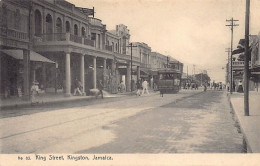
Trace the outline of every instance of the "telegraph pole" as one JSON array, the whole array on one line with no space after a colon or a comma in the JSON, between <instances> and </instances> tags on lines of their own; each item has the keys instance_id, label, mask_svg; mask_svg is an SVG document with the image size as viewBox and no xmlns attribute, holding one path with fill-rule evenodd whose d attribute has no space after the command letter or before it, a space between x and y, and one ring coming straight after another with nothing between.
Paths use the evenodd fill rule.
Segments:
<instances>
[{"instance_id":1,"label":"telegraph pole","mask_svg":"<svg viewBox=\"0 0 260 166\"><path fill-rule=\"evenodd\" d=\"M228 63L230 67L229 70L230 75L229 82L229 86L230 94L232 94L231 87L232 89L231 81L232 83L232 74L231 70L232 72L232 67L231 60L229 59L231 59L230 55L231 49L230 48L226 48L225 52L228 52Z\"/></svg>"},{"instance_id":2,"label":"telegraph pole","mask_svg":"<svg viewBox=\"0 0 260 166\"><path fill-rule=\"evenodd\" d=\"M133 47L137 47L138 46L133 46L132 42L131 44L130 42L130 46L126 46L131 48L131 73L130 77L131 75L130 80L131 84L130 82L131 86L131 93L133 91L132 78L132 49Z\"/></svg>"},{"instance_id":3,"label":"telegraph pole","mask_svg":"<svg viewBox=\"0 0 260 166\"><path fill-rule=\"evenodd\" d=\"M250 0L246 0L246 7L245 24L245 48L244 65L244 114L245 116L249 116L249 79L248 81L249 75L249 24L250 6Z\"/></svg>"},{"instance_id":4,"label":"telegraph pole","mask_svg":"<svg viewBox=\"0 0 260 166\"><path fill-rule=\"evenodd\" d=\"M230 85L231 89L230 87L230 94L232 94L233 88L233 84L232 77L233 73L232 68L232 58L233 44L233 32L234 26L239 26L239 24L235 24L236 21L240 21L238 20L234 20L233 17L229 20L225 20L228 22L230 22L230 24L225 26L230 26L231 30L231 61L230 59L231 65L231 72L230 70L231 74L230 79L231 80Z\"/></svg>"}]
</instances>

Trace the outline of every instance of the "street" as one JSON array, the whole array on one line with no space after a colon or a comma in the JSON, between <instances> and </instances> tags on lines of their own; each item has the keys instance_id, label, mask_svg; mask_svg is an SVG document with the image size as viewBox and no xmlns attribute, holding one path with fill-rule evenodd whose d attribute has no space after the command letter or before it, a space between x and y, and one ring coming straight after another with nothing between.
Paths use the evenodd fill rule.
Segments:
<instances>
[{"instance_id":1,"label":"street","mask_svg":"<svg viewBox=\"0 0 260 166\"><path fill-rule=\"evenodd\" d=\"M243 136L238 131L231 113L231 108L226 93L222 91L209 90L206 92L187 91L183 90L177 94L166 94L160 98L159 93L141 96L128 96L117 98L109 98L93 100L85 102L78 102L68 103L61 105L46 105L37 107L23 108L16 110L7 110L1 111L0 128L0 145L1 153L105 153L241 153Z\"/></svg>"}]
</instances>

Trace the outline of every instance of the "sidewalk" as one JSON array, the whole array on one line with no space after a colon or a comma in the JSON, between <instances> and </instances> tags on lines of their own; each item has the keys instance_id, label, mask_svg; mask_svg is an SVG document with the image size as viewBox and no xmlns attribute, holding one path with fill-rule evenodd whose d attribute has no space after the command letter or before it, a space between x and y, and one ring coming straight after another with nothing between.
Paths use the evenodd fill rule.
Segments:
<instances>
[{"instance_id":1,"label":"sidewalk","mask_svg":"<svg viewBox=\"0 0 260 166\"><path fill-rule=\"evenodd\" d=\"M247 152L258 153L260 153L260 93L255 92L250 90L249 95L249 116L244 116L244 94L242 93L233 93L232 95L228 94L230 99L231 105L233 109L239 123L242 134L243 134L247 149Z\"/></svg>"},{"instance_id":2,"label":"sidewalk","mask_svg":"<svg viewBox=\"0 0 260 166\"><path fill-rule=\"evenodd\" d=\"M36 96L34 101L28 101L22 100L22 98L15 97L7 99L1 100L0 101L0 110L3 109L11 108L26 107L33 105L38 105L56 103L60 103L70 101L75 101L86 100L95 99L95 96L75 96L71 95L70 97L64 97L64 94L62 93L56 93L58 94L52 93L46 93L42 94L39 94L39 96ZM136 92L126 92L114 94L111 94L105 91L103 92L105 98L116 97L128 96L135 95ZM149 93L154 94L157 92L152 91Z\"/></svg>"},{"instance_id":3,"label":"sidewalk","mask_svg":"<svg viewBox=\"0 0 260 166\"><path fill-rule=\"evenodd\" d=\"M26 101L21 98L16 97L8 99L0 100L0 109L11 108L22 107L39 104L46 104L64 102L68 101L83 100L87 100L95 97L93 96L78 96L64 97L64 94L62 93L54 94L56 93L48 93L44 94L39 94L39 96L36 96L34 101Z\"/></svg>"}]
</instances>

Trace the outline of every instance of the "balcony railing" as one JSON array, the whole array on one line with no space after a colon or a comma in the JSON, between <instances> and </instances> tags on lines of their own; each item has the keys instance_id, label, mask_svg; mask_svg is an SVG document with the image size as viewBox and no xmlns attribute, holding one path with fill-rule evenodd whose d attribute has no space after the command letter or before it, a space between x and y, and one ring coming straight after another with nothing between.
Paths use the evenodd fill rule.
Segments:
<instances>
[{"instance_id":1,"label":"balcony railing","mask_svg":"<svg viewBox=\"0 0 260 166\"><path fill-rule=\"evenodd\" d=\"M244 65L244 61L233 61L232 64L233 67L243 67ZM251 61L249 61L249 66L251 66Z\"/></svg>"},{"instance_id":2,"label":"balcony railing","mask_svg":"<svg viewBox=\"0 0 260 166\"><path fill-rule=\"evenodd\" d=\"M77 43L83 44L82 43L82 39L84 38L74 35L70 34L70 41Z\"/></svg>"},{"instance_id":3,"label":"balcony railing","mask_svg":"<svg viewBox=\"0 0 260 166\"><path fill-rule=\"evenodd\" d=\"M87 38L82 37L68 33L54 33L52 34L44 34L40 36L42 37L34 37L34 38L36 42L40 42L45 41L43 42L50 41L69 41L77 43L86 45L90 46L95 47L95 41L87 39Z\"/></svg>"},{"instance_id":4,"label":"balcony railing","mask_svg":"<svg viewBox=\"0 0 260 166\"><path fill-rule=\"evenodd\" d=\"M5 37L21 40L28 40L28 33L26 33L10 29L4 28L5 27L0 27L0 35L3 36L7 36Z\"/></svg>"},{"instance_id":5,"label":"balcony railing","mask_svg":"<svg viewBox=\"0 0 260 166\"><path fill-rule=\"evenodd\" d=\"M151 68L151 64L147 64L141 63L140 66L144 68Z\"/></svg>"},{"instance_id":6,"label":"balcony railing","mask_svg":"<svg viewBox=\"0 0 260 166\"><path fill-rule=\"evenodd\" d=\"M105 44L105 49L112 52L113 50L112 51L112 46L106 45Z\"/></svg>"},{"instance_id":7,"label":"balcony railing","mask_svg":"<svg viewBox=\"0 0 260 166\"><path fill-rule=\"evenodd\" d=\"M84 44L87 45L94 47L95 47L95 41L94 40L90 40L86 38L84 38Z\"/></svg>"}]
</instances>

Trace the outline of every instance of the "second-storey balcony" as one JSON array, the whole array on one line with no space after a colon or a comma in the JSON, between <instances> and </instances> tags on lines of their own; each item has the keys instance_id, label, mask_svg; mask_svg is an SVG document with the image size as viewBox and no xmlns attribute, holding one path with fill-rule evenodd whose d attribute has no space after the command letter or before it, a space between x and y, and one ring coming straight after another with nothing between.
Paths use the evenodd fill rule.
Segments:
<instances>
[{"instance_id":1,"label":"second-storey balcony","mask_svg":"<svg viewBox=\"0 0 260 166\"><path fill-rule=\"evenodd\" d=\"M44 34L40 36L42 37L34 37L34 41L39 43L44 42L53 42L68 41L72 42L89 46L94 47L95 47L95 42L94 40L90 40L84 37L79 36L68 33L54 33L50 34Z\"/></svg>"},{"instance_id":2,"label":"second-storey balcony","mask_svg":"<svg viewBox=\"0 0 260 166\"><path fill-rule=\"evenodd\" d=\"M240 70L244 69L244 61L232 61L232 65L233 69L242 69ZM249 61L249 67L251 67L251 61Z\"/></svg>"},{"instance_id":3,"label":"second-storey balcony","mask_svg":"<svg viewBox=\"0 0 260 166\"><path fill-rule=\"evenodd\" d=\"M4 27L0 27L0 45L6 46L10 47L8 46L19 48L23 48L27 49L28 47L29 40L28 33L22 32L17 30L9 29Z\"/></svg>"},{"instance_id":4,"label":"second-storey balcony","mask_svg":"<svg viewBox=\"0 0 260 166\"><path fill-rule=\"evenodd\" d=\"M142 63L141 62L140 67L145 68L151 68L151 64L148 64Z\"/></svg>"},{"instance_id":5,"label":"second-storey balcony","mask_svg":"<svg viewBox=\"0 0 260 166\"><path fill-rule=\"evenodd\" d=\"M113 51L112 46L106 45L105 44L105 49L108 51Z\"/></svg>"}]
</instances>

